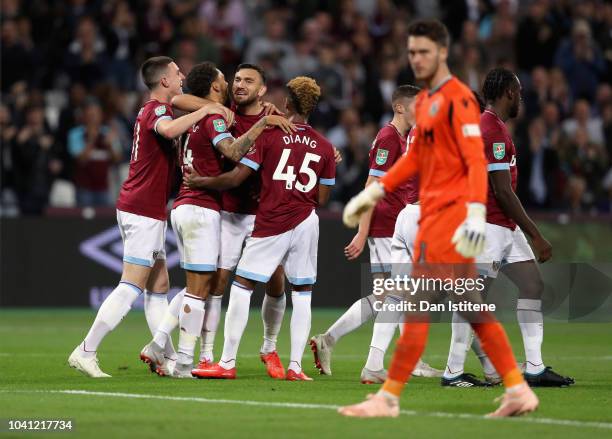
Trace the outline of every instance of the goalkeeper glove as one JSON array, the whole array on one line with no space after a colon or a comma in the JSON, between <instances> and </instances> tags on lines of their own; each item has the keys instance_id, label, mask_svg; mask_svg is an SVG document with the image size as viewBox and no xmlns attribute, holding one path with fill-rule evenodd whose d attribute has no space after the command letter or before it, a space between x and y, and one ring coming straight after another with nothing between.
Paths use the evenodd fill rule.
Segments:
<instances>
[{"instance_id":1,"label":"goalkeeper glove","mask_svg":"<svg viewBox=\"0 0 612 439\"><path fill-rule=\"evenodd\" d=\"M467 203L467 217L456 230L452 238L452 243L455 244L455 248L458 253L467 258L471 258L478 255L483 251L485 242L486 218L486 208L484 204L480 203Z\"/></svg>"},{"instance_id":2,"label":"goalkeeper glove","mask_svg":"<svg viewBox=\"0 0 612 439\"><path fill-rule=\"evenodd\" d=\"M377 181L370 184L357 195L350 200L345 207L343 213L343 221L345 225L351 228L355 228L359 224L360 218L364 213L375 205L379 200L383 198L385 194L384 189L381 183Z\"/></svg>"}]
</instances>

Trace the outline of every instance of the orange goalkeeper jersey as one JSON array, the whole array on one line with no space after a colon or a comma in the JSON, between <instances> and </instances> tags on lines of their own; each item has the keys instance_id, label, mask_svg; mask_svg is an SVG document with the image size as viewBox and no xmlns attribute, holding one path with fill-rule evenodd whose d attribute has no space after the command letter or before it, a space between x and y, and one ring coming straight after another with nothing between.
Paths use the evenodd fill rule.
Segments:
<instances>
[{"instance_id":1,"label":"orange goalkeeper jersey","mask_svg":"<svg viewBox=\"0 0 612 439\"><path fill-rule=\"evenodd\" d=\"M471 90L455 77L451 77L434 89L421 91L416 98L416 124L417 130L414 143L407 154L398 161L380 180L386 192L392 192L413 175L418 174L420 184L419 197L422 217L429 215L450 204L457 201L486 203L487 195L487 175L484 148L479 126L480 118L479 106Z\"/></svg>"}]
</instances>

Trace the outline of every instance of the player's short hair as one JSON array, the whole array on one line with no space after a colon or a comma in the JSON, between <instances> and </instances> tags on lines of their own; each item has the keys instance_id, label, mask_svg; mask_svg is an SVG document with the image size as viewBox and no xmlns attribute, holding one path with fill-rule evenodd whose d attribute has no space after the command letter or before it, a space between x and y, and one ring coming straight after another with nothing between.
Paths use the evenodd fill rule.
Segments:
<instances>
[{"instance_id":1,"label":"player's short hair","mask_svg":"<svg viewBox=\"0 0 612 439\"><path fill-rule=\"evenodd\" d=\"M243 63L237 66L236 73L243 69L251 69L257 71L261 78L263 84L265 85L266 83L266 77L264 69L258 65L249 63Z\"/></svg>"},{"instance_id":2,"label":"player's short hair","mask_svg":"<svg viewBox=\"0 0 612 439\"><path fill-rule=\"evenodd\" d=\"M490 70L485 78L482 90L483 95L486 102L493 102L502 96L504 92L510 88L516 80L516 75L508 69L501 67Z\"/></svg>"},{"instance_id":3,"label":"player's short hair","mask_svg":"<svg viewBox=\"0 0 612 439\"><path fill-rule=\"evenodd\" d=\"M420 92L420 88L409 84L404 84L406 85L401 85L397 87L394 91L392 95L391 102L394 103L398 100L402 98L412 98L416 96Z\"/></svg>"},{"instance_id":4,"label":"player's short hair","mask_svg":"<svg viewBox=\"0 0 612 439\"><path fill-rule=\"evenodd\" d=\"M194 65L186 78L186 85L190 92L194 95L202 98L207 96L210 92L211 87L213 82L217 79L219 72L215 64L211 62L205 62Z\"/></svg>"},{"instance_id":5,"label":"player's short hair","mask_svg":"<svg viewBox=\"0 0 612 439\"><path fill-rule=\"evenodd\" d=\"M298 114L304 116L308 116L315 108L319 99L321 92L320 88L314 79L304 76L299 76L294 78L287 83L287 87L289 95L289 99Z\"/></svg>"},{"instance_id":6,"label":"player's short hair","mask_svg":"<svg viewBox=\"0 0 612 439\"><path fill-rule=\"evenodd\" d=\"M166 56L158 56L147 59L142 65L141 68L141 74L143 81L148 88L151 89L155 88L158 84L161 78L162 74L170 63L175 61L171 58Z\"/></svg>"},{"instance_id":7,"label":"player's short hair","mask_svg":"<svg viewBox=\"0 0 612 439\"><path fill-rule=\"evenodd\" d=\"M438 44L439 46L448 48L450 45L450 38L448 30L444 24L438 20L434 19L424 19L413 21L408 28L408 36L422 37L426 37Z\"/></svg>"}]
</instances>

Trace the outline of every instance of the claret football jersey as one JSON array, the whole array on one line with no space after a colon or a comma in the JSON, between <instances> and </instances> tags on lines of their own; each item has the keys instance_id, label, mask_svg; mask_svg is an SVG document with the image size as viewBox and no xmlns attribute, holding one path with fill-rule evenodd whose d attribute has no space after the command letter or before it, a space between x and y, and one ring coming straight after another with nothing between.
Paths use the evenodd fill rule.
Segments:
<instances>
[{"instance_id":1,"label":"claret football jersey","mask_svg":"<svg viewBox=\"0 0 612 439\"><path fill-rule=\"evenodd\" d=\"M331 185L335 184L335 164L333 147L323 136L307 124L296 124L298 130L290 135L277 128L267 130L260 136L251 150L240 162L259 172L261 180L261 194L252 237L263 237L281 234L294 228L308 217L318 203L318 184Z\"/></svg>"}]
</instances>

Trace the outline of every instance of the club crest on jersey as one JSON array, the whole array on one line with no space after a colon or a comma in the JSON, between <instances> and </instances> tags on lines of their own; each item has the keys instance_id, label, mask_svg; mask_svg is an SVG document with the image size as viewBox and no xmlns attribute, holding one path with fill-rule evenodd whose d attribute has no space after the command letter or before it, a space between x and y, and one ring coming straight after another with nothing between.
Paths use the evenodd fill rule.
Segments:
<instances>
[{"instance_id":1,"label":"club crest on jersey","mask_svg":"<svg viewBox=\"0 0 612 439\"><path fill-rule=\"evenodd\" d=\"M505 143L501 142L499 143L493 143L493 152L494 158L498 160L502 159L505 155Z\"/></svg>"},{"instance_id":2,"label":"club crest on jersey","mask_svg":"<svg viewBox=\"0 0 612 439\"><path fill-rule=\"evenodd\" d=\"M161 105L155 108L155 113L157 117L161 116L166 113L166 107L165 105Z\"/></svg>"},{"instance_id":3,"label":"club crest on jersey","mask_svg":"<svg viewBox=\"0 0 612 439\"><path fill-rule=\"evenodd\" d=\"M224 132L227 130L225 122L223 119L217 119L213 121L213 124L215 131L220 132Z\"/></svg>"},{"instance_id":4,"label":"club crest on jersey","mask_svg":"<svg viewBox=\"0 0 612 439\"><path fill-rule=\"evenodd\" d=\"M388 150L382 149L378 149L377 151L376 158L375 160L377 165L384 165L386 162L388 158L388 154L389 154Z\"/></svg>"},{"instance_id":5,"label":"club crest on jersey","mask_svg":"<svg viewBox=\"0 0 612 439\"><path fill-rule=\"evenodd\" d=\"M432 118L434 116L438 113L440 106L440 104L438 100L435 100L430 106L429 110L429 114Z\"/></svg>"}]
</instances>

